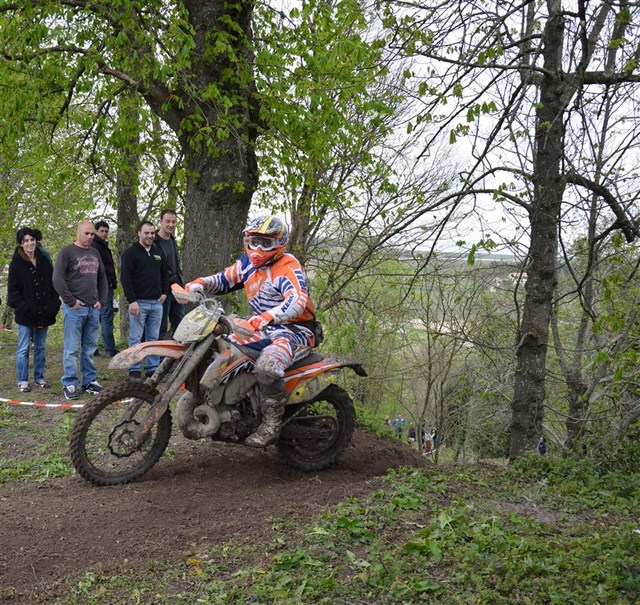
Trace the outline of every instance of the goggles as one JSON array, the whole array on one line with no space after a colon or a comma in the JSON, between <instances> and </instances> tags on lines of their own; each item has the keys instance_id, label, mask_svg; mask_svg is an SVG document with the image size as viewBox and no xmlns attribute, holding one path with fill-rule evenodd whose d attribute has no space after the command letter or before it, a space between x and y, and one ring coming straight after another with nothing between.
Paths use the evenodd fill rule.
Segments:
<instances>
[{"instance_id":1,"label":"goggles","mask_svg":"<svg viewBox=\"0 0 640 605\"><path fill-rule=\"evenodd\" d=\"M279 247L280 243L279 239L260 235L249 235L245 237L245 244L251 249L255 250L270 251L274 250Z\"/></svg>"}]
</instances>

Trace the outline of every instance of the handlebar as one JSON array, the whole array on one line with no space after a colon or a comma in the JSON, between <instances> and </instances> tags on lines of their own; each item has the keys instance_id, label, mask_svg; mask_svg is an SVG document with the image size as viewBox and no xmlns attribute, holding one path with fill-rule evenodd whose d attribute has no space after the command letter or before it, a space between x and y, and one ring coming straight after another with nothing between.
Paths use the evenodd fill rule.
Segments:
<instances>
[{"instance_id":1,"label":"handlebar","mask_svg":"<svg viewBox=\"0 0 640 605\"><path fill-rule=\"evenodd\" d=\"M173 283L171 287L172 292L177 301L181 304L194 303L199 303L207 300L203 292L196 290L192 292L188 292L182 287L178 284Z\"/></svg>"},{"instance_id":2,"label":"handlebar","mask_svg":"<svg viewBox=\"0 0 640 605\"><path fill-rule=\"evenodd\" d=\"M216 334L230 334L234 332L244 337L250 337L254 335L255 331L253 328L245 319L239 318L234 315L221 315L218 320L218 324L215 329ZM182 287L177 284L172 284L171 289L176 300L179 304L196 303L204 305L211 303L217 307L221 305L215 297L206 297L203 292L196 290L188 292Z\"/></svg>"}]
</instances>

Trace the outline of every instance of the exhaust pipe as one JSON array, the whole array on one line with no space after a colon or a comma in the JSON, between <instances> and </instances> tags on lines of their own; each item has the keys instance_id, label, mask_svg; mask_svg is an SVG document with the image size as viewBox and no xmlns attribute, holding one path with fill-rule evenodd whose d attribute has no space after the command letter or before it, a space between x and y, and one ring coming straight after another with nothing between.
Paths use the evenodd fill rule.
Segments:
<instances>
[{"instance_id":1,"label":"exhaust pipe","mask_svg":"<svg viewBox=\"0 0 640 605\"><path fill-rule=\"evenodd\" d=\"M185 391L178 401L176 408L176 416L178 424L184 436L190 439L201 439L211 437L217 433L221 424L219 416L216 410L207 405L199 405L194 395L189 391Z\"/></svg>"}]
</instances>

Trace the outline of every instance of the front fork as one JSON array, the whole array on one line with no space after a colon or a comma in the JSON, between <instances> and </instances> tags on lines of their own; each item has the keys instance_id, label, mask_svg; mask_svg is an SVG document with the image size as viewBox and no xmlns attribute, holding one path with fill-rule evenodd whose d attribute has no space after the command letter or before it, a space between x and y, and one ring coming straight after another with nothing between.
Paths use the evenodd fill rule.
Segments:
<instances>
[{"instance_id":1,"label":"front fork","mask_svg":"<svg viewBox=\"0 0 640 605\"><path fill-rule=\"evenodd\" d=\"M140 444L144 443L153 427L166 411L171 401L180 388L202 360L217 336L215 333L211 333L203 340L192 344L182 357L176 367L173 376L167 384L165 389L159 394L140 425L137 429L135 435L136 442ZM169 371L175 360L167 357L162 362L154 374L144 382L156 387Z\"/></svg>"}]
</instances>

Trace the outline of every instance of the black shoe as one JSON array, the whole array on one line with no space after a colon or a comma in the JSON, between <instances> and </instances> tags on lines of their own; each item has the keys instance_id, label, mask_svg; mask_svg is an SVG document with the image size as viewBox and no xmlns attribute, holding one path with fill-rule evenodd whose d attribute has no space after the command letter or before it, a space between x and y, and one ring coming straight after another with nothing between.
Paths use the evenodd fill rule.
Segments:
<instances>
[{"instance_id":1,"label":"black shoe","mask_svg":"<svg viewBox=\"0 0 640 605\"><path fill-rule=\"evenodd\" d=\"M95 380L82 387L82 391L93 395L99 394L103 389L102 385L96 380Z\"/></svg>"},{"instance_id":2,"label":"black shoe","mask_svg":"<svg viewBox=\"0 0 640 605\"><path fill-rule=\"evenodd\" d=\"M109 357L113 357L119 353L121 352L117 349L116 349L112 352L106 352L106 356Z\"/></svg>"},{"instance_id":3,"label":"black shoe","mask_svg":"<svg viewBox=\"0 0 640 605\"><path fill-rule=\"evenodd\" d=\"M152 377L155 372L156 371L147 371L149 372L145 372L145 376L148 378Z\"/></svg>"},{"instance_id":4,"label":"black shoe","mask_svg":"<svg viewBox=\"0 0 640 605\"><path fill-rule=\"evenodd\" d=\"M142 380L142 376L140 371L130 371L129 374L129 380L130 380L134 382L141 382Z\"/></svg>"},{"instance_id":5,"label":"black shoe","mask_svg":"<svg viewBox=\"0 0 640 605\"><path fill-rule=\"evenodd\" d=\"M79 395L78 393L78 389L76 385L70 385L68 386L64 386L63 391L65 399L70 400L74 400L78 399Z\"/></svg>"}]
</instances>

